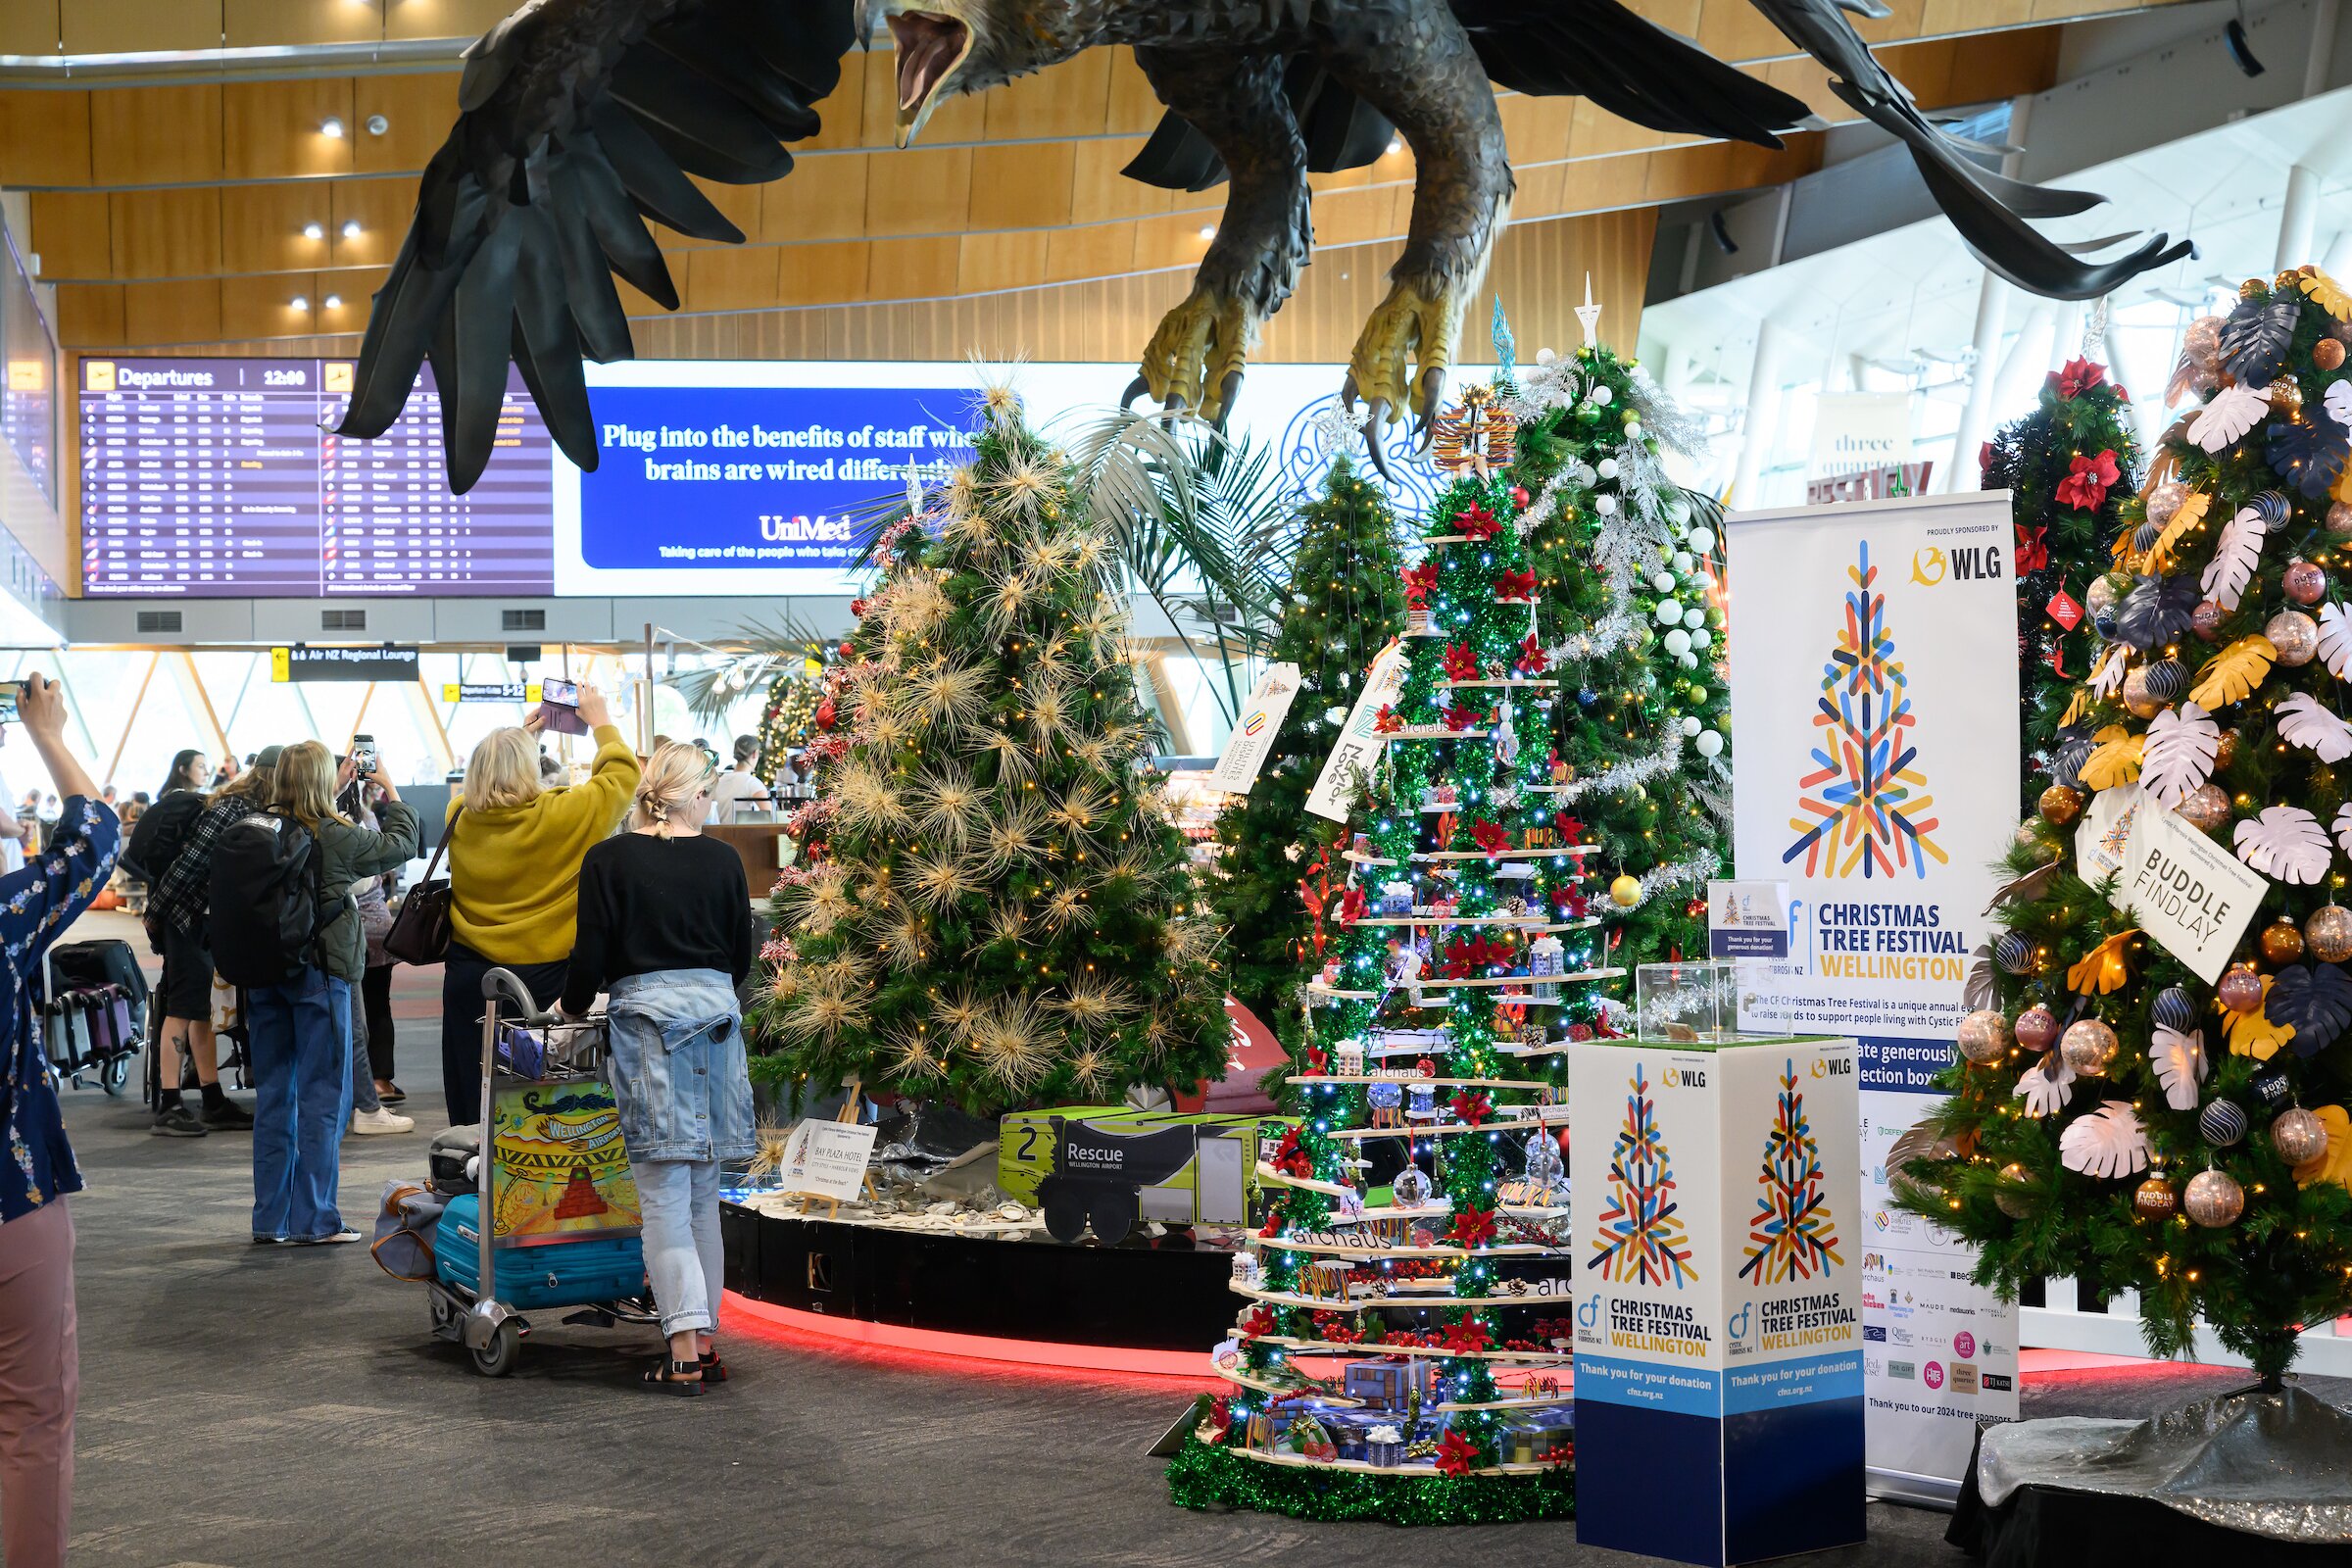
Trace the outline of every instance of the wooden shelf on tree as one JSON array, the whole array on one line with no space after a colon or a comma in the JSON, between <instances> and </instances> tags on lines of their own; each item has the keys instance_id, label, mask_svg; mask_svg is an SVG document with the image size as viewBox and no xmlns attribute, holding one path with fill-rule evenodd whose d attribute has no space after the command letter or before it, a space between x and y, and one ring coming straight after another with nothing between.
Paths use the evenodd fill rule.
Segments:
<instances>
[{"instance_id":1,"label":"wooden shelf on tree","mask_svg":"<svg viewBox=\"0 0 2352 1568\"><path fill-rule=\"evenodd\" d=\"M1443 1245L1419 1247L1408 1245L1376 1248L1341 1246L1273 1237L1256 1237L1251 1240L1259 1247L1313 1253L1318 1256L1357 1258L1407 1257L1438 1259L1462 1259L1500 1256L1539 1256L1565 1257L1567 1249L1524 1243L1508 1243L1472 1250Z\"/></svg>"},{"instance_id":2,"label":"wooden shelf on tree","mask_svg":"<svg viewBox=\"0 0 2352 1568\"><path fill-rule=\"evenodd\" d=\"M1525 689L1556 689L1561 682L1541 678L1501 678L1495 679L1453 680L1437 682L1435 689L1478 689L1500 688ZM1527 601L1498 601L1504 603L1524 603Z\"/></svg>"},{"instance_id":3,"label":"wooden shelf on tree","mask_svg":"<svg viewBox=\"0 0 2352 1568\"><path fill-rule=\"evenodd\" d=\"M1263 1304L1308 1309L1352 1312L1385 1308L1407 1309L1453 1309L1468 1306L1549 1306L1563 1311L1575 1303L1567 1296L1498 1296L1467 1299L1432 1293L1396 1294L1356 1297L1342 1301L1233 1285L1234 1294Z\"/></svg>"},{"instance_id":4,"label":"wooden shelf on tree","mask_svg":"<svg viewBox=\"0 0 2352 1568\"><path fill-rule=\"evenodd\" d=\"M1441 1346L1427 1347L1384 1343L1376 1346L1344 1344L1270 1335L1245 1339L1244 1343L1266 1345L1317 1354L1342 1353L1361 1355L1421 1357L1479 1360L1535 1365L1566 1365L1574 1360L1571 1352L1495 1349L1477 1351L1456 1351ZM1476 1306L1475 1301L1460 1301L1452 1304L1466 1308Z\"/></svg>"},{"instance_id":5,"label":"wooden shelf on tree","mask_svg":"<svg viewBox=\"0 0 2352 1568\"><path fill-rule=\"evenodd\" d=\"M1488 1078L1428 1077L1393 1074L1293 1074L1287 1081L1292 1084L1358 1084L1391 1083L1406 1086L1420 1084L1441 1087L1475 1087L1539 1091L1552 1086L1541 1082Z\"/></svg>"},{"instance_id":6,"label":"wooden shelf on tree","mask_svg":"<svg viewBox=\"0 0 2352 1568\"><path fill-rule=\"evenodd\" d=\"M1595 918L1567 922L1553 922L1541 915L1500 915L1463 918L1431 916L1396 917L1393 916L1369 917L1350 923L1358 926L1432 929L1462 927L1511 927L1538 933L1589 929L1601 923Z\"/></svg>"},{"instance_id":7,"label":"wooden shelf on tree","mask_svg":"<svg viewBox=\"0 0 2352 1568\"><path fill-rule=\"evenodd\" d=\"M1324 1135L1336 1141L1357 1141L1381 1138L1408 1138L1453 1136L1530 1129L1544 1124L1539 1120L1529 1121L1516 1120L1488 1122L1475 1126L1465 1123L1439 1123L1410 1125L1393 1128L1361 1128L1333 1130Z\"/></svg>"},{"instance_id":8,"label":"wooden shelf on tree","mask_svg":"<svg viewBox=\"0 0 2352 1568\"><path fill-rule=\"evenodd\" d=\"M1420 863L1536 859L1554 857L1582 857L1598 853L1600 845L1577 845L1541 848L1513 848L1497 851L1416 851L1409 858Z\"/></svg>"},{"instance_id":9,"label":"wooden shelf on tree","mask_svg":"<svg viewBox=\"0 0 2352 1568\"><path fill-rule=\"evenodd\" d=\"M1449 730L1442 726L1412 726L1402 729L1381 733L1377 738L1385 743L1470 740L1492 739L1493 731L1484 729Z\"/></svg>"},{"instance_id":10,"label":"wooden shelf on tree","mask_svg":"<svg viewBox=\"0 0 2352 1568\"><path fill-rule=\"evenodd\" d=\"M1333 1459L1318 1460L1296 1454L1272 1453L1245 1446L1232 1446L1228 1451L1265 1464L1392 1476L1433 1476L1439 1474L1433 1463L1420 1463L1398 1466L1377 1466L1364 1461ZM1467 1470L1464 1474L1476 1476L1534 1475L1571 1469L1568 1463L1508 1463Z\"/></svg>"},{"instance_id":11,"label":"wooden shelf on tree","mask_svg":"<svg viewBox=\"0 0 2352 1568\"><path fill-rule=\"evenodd\" d=\"M1329 987L1318 981L1310 981L1302 989L1309 995L1338 1000L1377 1000L1387 993L1381 991L1363 991Z\"/></svg>"},{"instance_id":12,"label":"wooden shelf on tree","mask_svg":"<svg viewBox=\"0 0 2352 1568\"><path fill-rule=\"evenodd\" d=\"M1364 1408L1364 1400L1336 1392L1326 1394L1271 1382L1254 1377L1237 1368L1211 1367L1218 1375L1236 1385L1273 1396L1306 1399L1335 1408Z\"/></svg>"}]
</instances>

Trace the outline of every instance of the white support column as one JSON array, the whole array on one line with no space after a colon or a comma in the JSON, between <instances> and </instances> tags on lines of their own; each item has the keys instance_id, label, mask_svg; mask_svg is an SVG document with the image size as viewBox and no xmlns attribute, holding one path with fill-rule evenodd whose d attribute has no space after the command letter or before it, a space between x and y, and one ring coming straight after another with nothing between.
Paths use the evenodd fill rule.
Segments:
<instances>
[{"instance_id":1,"label":"white support column","mask_svg":"<svg viewBox=\"0 0 2352 1568\"><path fill-rule=\"evenodd\" d=\"M2045 369L2054 370L2063 368L2064 364L2082 354L2082 341L2088 307L2082 302L2071 301L2058 304L2052 345Z\"/></svg>"},{"instance_id":2,"label":"white support column","mask_svg":"<svg viewBox=\"0 0 2352 1568\"><path fill-rule=\"evenodd\" d=\"M2274 270L2285 270L2311 262L2321 196L2321 178L2316 171L2300 164L2289 169L2281 212Z\"/></svg>"},{"instance_id":3,"label":"white support column","mask_svg":"<svg viewBox=\"0 0 2352 1568\"><path fill-rule=\"evenodd\" d=\"M1778 425L1781 370L1787 344L1787 331L1778 323L1768 319L1760 323L1742 421L1740 452L1731 494L1732 507L1752 510L1762 505L1758 492L1761 472Z\"/></svg>"},{"instance_id":4,"label":"white support column","mask_svg":"<svg viewBox=\"0 0 2352 1568\"><path fill-rule=\"evenodd\" d=\"M2003 336L2009 288L2000 278L1987 270L1982 280L1972 343L1974 355L1969 392L1956 432L1952 456L1943 472L1931 481L1932 493L1951 493L1960 488L1977 489L1980 481L1972 476L1964 487L1962 474L1976 475L1977 453L1987 433L1996 372L1995 358Z\"/></svg>"}]
</instances>

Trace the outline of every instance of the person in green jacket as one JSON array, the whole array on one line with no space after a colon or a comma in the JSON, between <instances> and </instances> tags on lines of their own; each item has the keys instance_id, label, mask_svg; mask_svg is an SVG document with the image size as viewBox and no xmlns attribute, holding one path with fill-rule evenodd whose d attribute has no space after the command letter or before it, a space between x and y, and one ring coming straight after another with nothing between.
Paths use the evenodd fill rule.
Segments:
<instances>
[{"instance_id":1,"label":"person in green jacket","mask_svg":"<svg viewBox=\"0 0 2352 1568\"><path fill-rule=\"evenodd\" d=\"M351 993L364 976L366 937L351 892L355 885L404 864L416 854L417 820L387 778L378 810L380 832L354 825L334 808L337 769L327 747L312 740L286 748L280 757L270 812L301 824L316 840L322 927L313 958L289 984L249 988L247 1005L256 1093L254 1242L316 1245L361 1241L337 1208L340 1139L353 1114Z\"/></svg>"}]
</instances>

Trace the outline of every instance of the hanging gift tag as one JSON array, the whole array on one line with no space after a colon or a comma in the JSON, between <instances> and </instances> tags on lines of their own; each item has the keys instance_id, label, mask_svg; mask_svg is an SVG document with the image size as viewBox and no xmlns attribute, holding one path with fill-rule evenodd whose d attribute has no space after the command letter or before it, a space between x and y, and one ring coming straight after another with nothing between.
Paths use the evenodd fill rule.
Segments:
<instances>
[{"instance_id":1,"label":"hanging gift tag","mask_svg":"<svg viewBox=\"0 0 2352 1568\"><path fill-rule=\"evenodd\" d=\"M2045 610L2049 616L2067 630L2072 631L2083 620L2085 612L2083 607L2062 587L2047 602Z\"/></svg>"}]
</instances>

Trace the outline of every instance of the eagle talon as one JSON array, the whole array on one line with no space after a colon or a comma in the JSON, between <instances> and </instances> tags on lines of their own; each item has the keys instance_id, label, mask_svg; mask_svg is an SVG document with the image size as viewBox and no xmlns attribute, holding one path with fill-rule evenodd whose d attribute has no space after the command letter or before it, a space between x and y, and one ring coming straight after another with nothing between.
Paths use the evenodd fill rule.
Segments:
<instances>
[{"instance_id":1,"label":"eagle talon","mask_svg":"<svg viewBox=\"0 0 2352 1568\"><path fill-rule=\"evenodd\" d=\"M1144 355L1144 380L1167 412L1191 411L1221 428L1230 406L1230 391L1221 390L1236 384L1255 331L1256 318L1249 304L1198 283L1192 293L1164 317Z\"/></svg>"},{"instance_id":2,"label":"eagle talon","mask_svg":"<svg viewBox=\"0 0 2352 1568\"><path fill-rule=\"evenodd\" d=\"M1209 422L1220 435L1224 433L1235 408L1244 379L1244 371L1234 368L1223 377L1217 396L1212 405L1213 412L1208 415Z\"/></svg>"},{"instance_id":3,"label":"eagle talon","mask_svg":"<svg viewBox=\"0 0 2352 1568\"><path fill-rule=\"evenodd\" d=\"M1122 411L1131 410L1138 399L1148 395L1150 389L1148 378L1139 373L1130 383L1119 400L1119 406Z\"/></svg>"},{"instance_id":4,"label":"eagle talon","mask_svg":"<svg viewBox=\"0 0 2352 1568\"><path fill-rule=\"evenodd\" d=\"M1383 416L1387 410L1386 399L1373 398L1366 403L1366 417L1360 430L1366 445L1368 462L1385 482L1395 484L1396 477L1389 465L1383 442Z\"/></svg>"}]
</instances>

